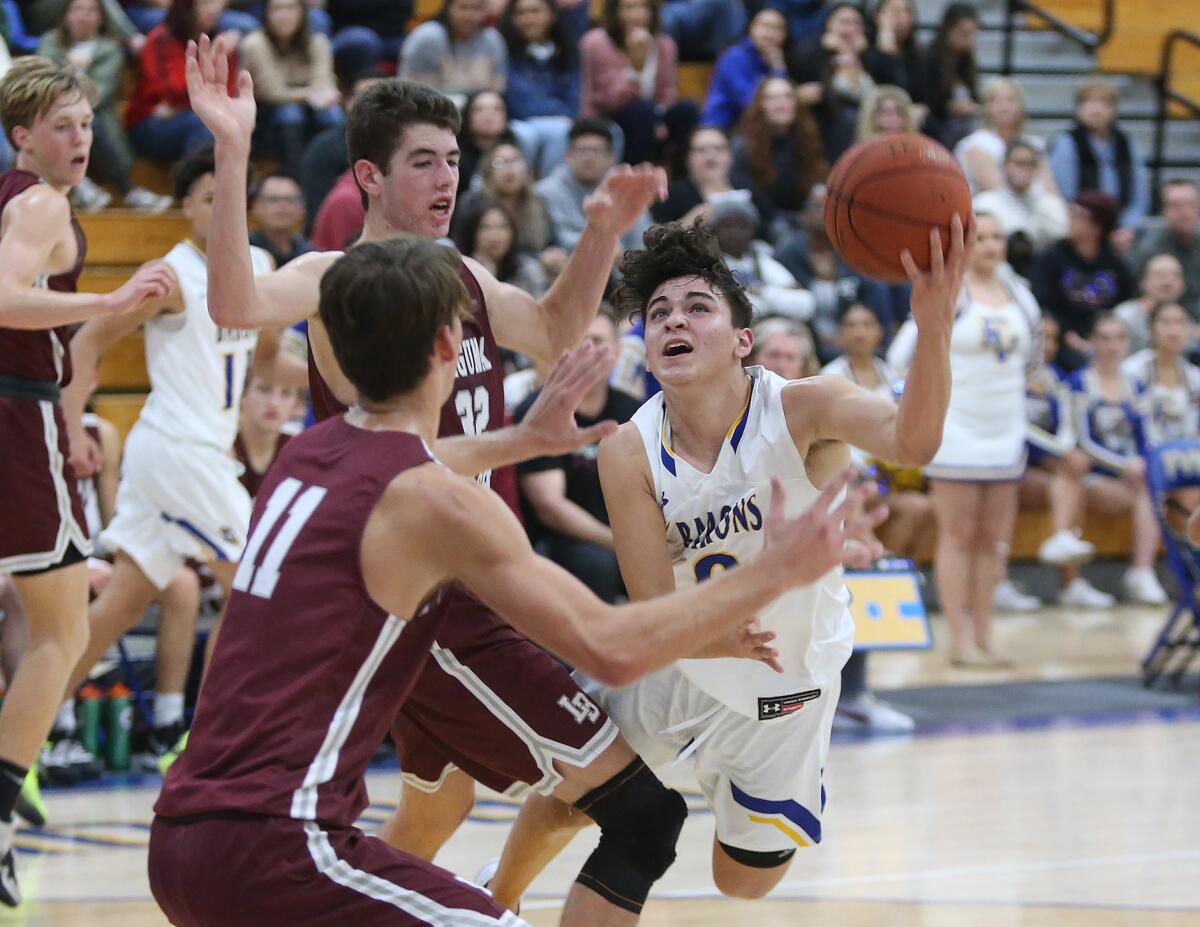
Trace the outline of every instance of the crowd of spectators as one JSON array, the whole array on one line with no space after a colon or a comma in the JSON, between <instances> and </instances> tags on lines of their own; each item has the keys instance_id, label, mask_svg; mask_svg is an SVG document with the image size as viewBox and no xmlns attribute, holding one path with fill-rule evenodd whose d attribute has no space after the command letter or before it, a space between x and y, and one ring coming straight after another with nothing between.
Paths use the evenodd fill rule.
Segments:
<instances>
[{"instance_id":1,"label":"crowd of spectators","mask_svg":"<svg viewBox=\"0 0 1200 927\"><path fill-rule=\"evenodd\" d=\"M253 189L254 241L283 263L308 249L341 249L357 237L365 214L340 127L357 91L392 74L432 84L463 109L459 192L452 242L505 281L540 296L560 273L585 226L587 198L613 164L656 161L671 171L669 193L621 241L633 249L651 222L708 222L756 308L756 361L789 376L810 376L822 367L891 397L904 375L908 289L864 277L845 263L824 232L825 179L831 164L858 140L922 130L950 147L970 181L981 239L955 330L956 376L991 362L989 387L1005 391L1002 406L1023 421L1033 450L1026 470L1024 431L1012 461L1004 443L990 477L964 482L951 452L926 476L855 457L892 489L893 516L881 532L893 553L915 557L937 523L937 578L956 663L1002 665L989 637L990 607L1032 604L1007 579L1005 556L1017 504L1051 508L1055 531L1040 555L1062 571L1061 602L1107 608L1115 599L1085 581L1077 566L1093 552L1080 535L1086 511L1132 514L1132 556L1122 594L1137 602L1160 603L1166 597L1152 570L1157 541L1135 435L1200 438L1200 370L1192 362L1200 341L1200 203L1194 182L1174 179L1152 192L1143 151L1120 122L1117 90L1101 76L1079 81L1073 125L1052 137L1039 137L1027 120L1025 93L1017 80L981 77L975 49L980 16L972 3L951 2L923 44L913 1L733 0L445 0L432 18L413 26L410 0L31 0L0 7L0 35L11 54L38 52L87 72L98 88L91 178L72 194L80 210L103 210L117 194L129 208L159 212L170 201L133 183L134 156L170 163L212 139L188 105L184 72L185 44L201 35L220 36L229 52L231 88L238 63L252 74L259 115L254 154L279 165ZM621 593L592 454L532 462L518 476L530 527L543 547L610 600ZM657 386L645 372L639 322L601 316L588 337L619 345L611 383L586 399L581 418L622 417ZM509 411L519 418L539 380L522 358L510 356ZM712 61L707 97L700 103L679 97L680 63ZM847 683L852 699L870 698L859 677ZM965 385L955 394L968 404L980 399Z\"/></svg>"}]
</instances>

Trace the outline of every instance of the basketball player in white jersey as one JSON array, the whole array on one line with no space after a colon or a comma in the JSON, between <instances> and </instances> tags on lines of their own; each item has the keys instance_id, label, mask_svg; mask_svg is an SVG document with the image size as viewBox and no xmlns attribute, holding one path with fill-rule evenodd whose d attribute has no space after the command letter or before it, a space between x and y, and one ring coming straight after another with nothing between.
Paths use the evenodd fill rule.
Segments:
<instances>
[{"instance_id":1,"label":"basketball player in white jersey","mask_svg":"<svg viewBox=\"0 0 1200 927\"><path fill-rule=\"evenodd\" d=\"M788 381L759 367L742 367L753 345L751 304L724 262L709 230L672 223L646 233L646 250L626 253L618 304L624 312L645 315L647 368L663 389L599 448L599 467L622 574L632 600L643 600L703 581L760 555L772 478L782 480L789 512L810 504L822 487L849 462L849 445L897 465L924 465L939 448L950 388L948 348L955 304L972 234L955 219L950 254L944 261L937 232L932 233L933 268L921 273L906 252L905 265L913 284L912 314L920 330L917 355L899 406L835 375ZM773 665L700 653L623 689L596 686L591 692L635 750L653 769L684 755L694 757L696 774L717 822L712 871L718 889L732 897L761 898L781 880L797 847L819 843L825 792L822 780L842 667L851 652L854 630L840 568L780 598L757 616L779 654ZM527 874L584 821L537 795L528 800L504 854L510 859L528 859ZM539 832L541 842L521 838Z\"/></svg>"},{"instance_id":2,"label":"basketball player in white jersey","mask_svg":"<svg viewBox=\"0 0 1200 927\"><path fill-rule=\"evenodd\" d=\"M140 619L147 606L166 589L186 559L208 562L221 587L229 589L245 540L251 508L250 497L238 479L241 469L230 453L237 431L240 400L259 335L255 330L220 328L210 319L207 302L207 247L215 186L212 149L201 149L177 165L174 191L190 224L190 237L177 245L163 258L175 281L168 295L126 316L89 322L72 338L71 351L80 372L62 398L71 434L72 460L78 471L89 471L93 447L82 432L82 409L90 392L91 373L105 348L143 326L151 391L126 444L115 515L101 536L104 544L117 552L111 581L89 609L90 642L71 676L66 694L70 696L104 652ZM251 257L257 272L268 272L273 264L267 252L254 248Z\"/></svg>"}]
</instances>

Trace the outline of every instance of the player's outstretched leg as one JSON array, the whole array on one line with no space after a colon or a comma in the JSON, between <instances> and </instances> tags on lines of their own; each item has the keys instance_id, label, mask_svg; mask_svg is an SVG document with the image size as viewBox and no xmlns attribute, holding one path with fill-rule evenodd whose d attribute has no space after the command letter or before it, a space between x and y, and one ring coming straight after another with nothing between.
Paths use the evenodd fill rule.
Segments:
<instances>
[{"instance_id":1,"label":"player's outstretched leg","mask_svg":"<svg viewBox=\"0 0 1200 927\"><path fill-rule=\"evenodd\" d=\"M87 569L83 561L41 573L12 578L26 610L30 635L28 648L9 687L0 719L0 902L14 907L20 903L21 896L16 877L11 841L13 813L23 785L51 726L68 674L87 644Z\"/></svg>"}]
</instances>

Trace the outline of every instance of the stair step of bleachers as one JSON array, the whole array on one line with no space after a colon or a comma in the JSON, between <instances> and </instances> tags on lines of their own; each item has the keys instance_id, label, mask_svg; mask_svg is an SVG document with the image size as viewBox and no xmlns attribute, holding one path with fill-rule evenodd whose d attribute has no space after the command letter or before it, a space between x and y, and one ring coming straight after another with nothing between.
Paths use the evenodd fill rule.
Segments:
<instances>
[{"instance_id":1,"label":"stair step of bleachers","mask_svg":"<svg viewBox=\"0 0 1200 927\"><path fill-rule=\"evenodd\" d=\"M142 393L96 393L93 398L93 410L100 416L111 422L117 429L123 442L136 421L147 396Z\"/></svg>"},{"instance_id":2,"label":"stair step of bleachers","mask_svg":"<svg viewBox=\"0 0 1200 927\"><path fill-rule=\"evenodd\" d=\"M143 333L139 330L108 347L103 353L98 370L98 390L102 392L113 391L129 391L146 392L150 387L146 364Z\"/></svg>"},{"instance_id":3,"label":"stair step of bleachers","mask_svg":"<svg viewBox=\"0 0 1200 927\"><path fill-rule=\"evenodd\" d=\"M150 215L127 210L108 210L98 213L82 214L78 216L88 240L87 263L90 269L100 265L124 267L161 257L187 235L189 223L179 211L171 211L158 215Z\"/></svg>"},{"instance_id":4,"label":"stair step of bleachers","mask_svg":"<svg viewBox=\"0 0 1200 927\"><path fill-rule=\"evenodd\" d=\"M134 264L126 265L112 265L94 266L89 263L85 267L79 279L78 288L82 292L105 293L114 291L127 281L136 270L138 265Z\"/></svg>"},{"instance_id":5,"label":"stair step of bleachers","mask_svg":"<svg viewBox=\"0 0 1200 927\"><path fill-rule=\"evenodd\" d=\"M714 68L713 64L706 62L682 62L678 65L677 78L677 87L680 100L693 100L702 104L707 96L708 88Z\"/></svg>"}]
</instances>

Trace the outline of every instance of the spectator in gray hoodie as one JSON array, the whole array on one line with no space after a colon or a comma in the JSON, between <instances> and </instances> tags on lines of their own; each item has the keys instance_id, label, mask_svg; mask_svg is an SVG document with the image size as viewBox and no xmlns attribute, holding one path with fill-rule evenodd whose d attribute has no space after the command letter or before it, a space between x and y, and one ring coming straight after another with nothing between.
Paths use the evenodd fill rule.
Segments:
<instances>
[{"instance_id":1,"label":"spectator in gray hoodie","mask_svg":"<svg viewBox=\"0 0 1200 927\"><path fill-rule=\"evenodd\" d=\"M605 120L584 117L573 124L569 134L569 145L566 161L535 185L533 190L545 203L554 231L554 244L568 253L572 251L580 239L587 220L583 202L596 188L614 163L613 134ZM648 214L621 236L621 249L636 249L642 247L642 235L652 222Z\"/></svg>"}]
</instances>

